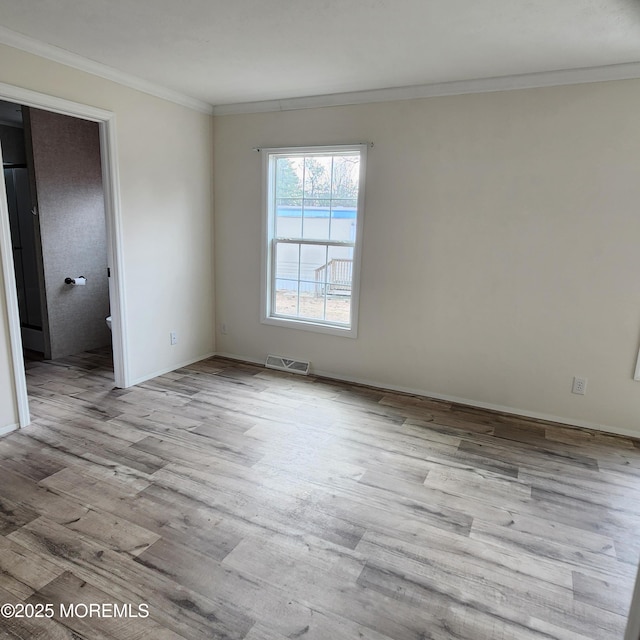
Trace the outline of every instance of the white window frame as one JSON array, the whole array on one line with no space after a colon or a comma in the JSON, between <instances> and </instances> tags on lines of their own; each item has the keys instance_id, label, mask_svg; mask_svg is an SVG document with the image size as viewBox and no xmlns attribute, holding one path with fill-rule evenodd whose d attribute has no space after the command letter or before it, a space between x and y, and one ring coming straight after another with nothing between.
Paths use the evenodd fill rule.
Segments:
<instances>
[{"instance_id":1,"label":"white window frame","mask_svg":"<svg viewBox=\"0 0 640 640\"><path fill-rule=\"evenodd\" d=\"M367 144L346 145L285 147L260 148L262 159L262 177L263 183L262 206L263 211L262 230L261 317L262 324L292 328L337 336L357 338L361 261L361 253L363 234L364 202L366 168ZM360 153L360 168L356 224L353 259L351 299L351 320L348 326L324 321L275 315L274 302L275 262L275 210L274 203L275 191L275 159L280 156L290 156L312 154L344 153L351 151ZM328 245L344 246L344 243L326 241ZM311 244L326 244L323 240L311 240Z\"/></svg>"}]
</instances>

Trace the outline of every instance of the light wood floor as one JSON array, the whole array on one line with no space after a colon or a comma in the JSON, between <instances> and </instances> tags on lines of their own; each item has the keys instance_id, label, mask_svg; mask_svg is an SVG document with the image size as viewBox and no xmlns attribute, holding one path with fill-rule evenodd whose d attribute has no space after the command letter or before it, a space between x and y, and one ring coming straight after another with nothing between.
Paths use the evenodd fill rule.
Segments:
<instances>
[{"instance_id":1,"label":"light wood floor","mask_svg":"<svg viewBox=\"0 0 640 640\"><path fill-rule=\"evenodd\" d=\"M381 640L621 640L640 551L640 447L636 441L470 409L445 403L310 378L295 377L219 359L207 360L127 390L115 390L105 354L93 353L60 361L29 363L28 374L33 425L0 441L0 603L88 603L149 604L149 618L112 619L66 618L20 620L0 618L0 638L86 639Z\"/></svg>"}]
</instances>

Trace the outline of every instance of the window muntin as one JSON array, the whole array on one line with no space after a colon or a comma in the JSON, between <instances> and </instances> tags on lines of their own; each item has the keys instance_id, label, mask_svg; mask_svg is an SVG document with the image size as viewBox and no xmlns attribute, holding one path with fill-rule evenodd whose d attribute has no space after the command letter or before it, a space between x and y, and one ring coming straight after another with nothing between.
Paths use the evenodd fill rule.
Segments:
<instances>
[{"instance_id":1,"label":"window muntin","mask_svg":"<svg viewBox=\"0 0 640 640\"><path fill-rule=\"evenodd\" d=\"M360 243L362 232L363 195L366 145L277 149L263 149L266 187L265 218L265 247L263 297L263 322L353 336L356 332Z\"/></svg>"}]
</instances>

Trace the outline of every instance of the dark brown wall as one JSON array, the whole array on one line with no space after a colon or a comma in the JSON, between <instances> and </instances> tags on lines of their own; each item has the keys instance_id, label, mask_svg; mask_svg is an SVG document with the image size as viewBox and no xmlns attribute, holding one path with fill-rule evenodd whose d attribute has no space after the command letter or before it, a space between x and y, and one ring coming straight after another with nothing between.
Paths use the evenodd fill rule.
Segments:
<instances>
[{"instance_id":1,"label":"dark brown wall","mask_svg":"<svg viewBox=\"0 0 640 640\"><path fill-rule=\"evenodd\" d=\"M57 358L110 344L111 336L104 319L109 313L105 220L98 124L66 116L30 108L26 122L30 131L36 189L46 295L46 309L52 358ZM64 283L66 276L87 276L87 286L71 286Z\"/></svg>"}]
</instances>

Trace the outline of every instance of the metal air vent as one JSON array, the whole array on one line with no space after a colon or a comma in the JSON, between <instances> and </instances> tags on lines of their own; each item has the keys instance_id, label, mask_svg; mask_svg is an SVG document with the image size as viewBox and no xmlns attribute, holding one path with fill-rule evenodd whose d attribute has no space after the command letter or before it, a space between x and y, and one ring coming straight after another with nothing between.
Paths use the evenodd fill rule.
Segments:
<instances>
[{"instance_id":1,"label":"metal air vent","mask_svg":"<svg viewBox=\"0 0 640 640\"><path fill-rule=\"evenodd\" d=\"M273 355L268 355L266 359L265 366L268 368L306 375L308 375L310 368L310 363L306 361L300 361L279 356Z\"/></svg>"}]
</instances>

